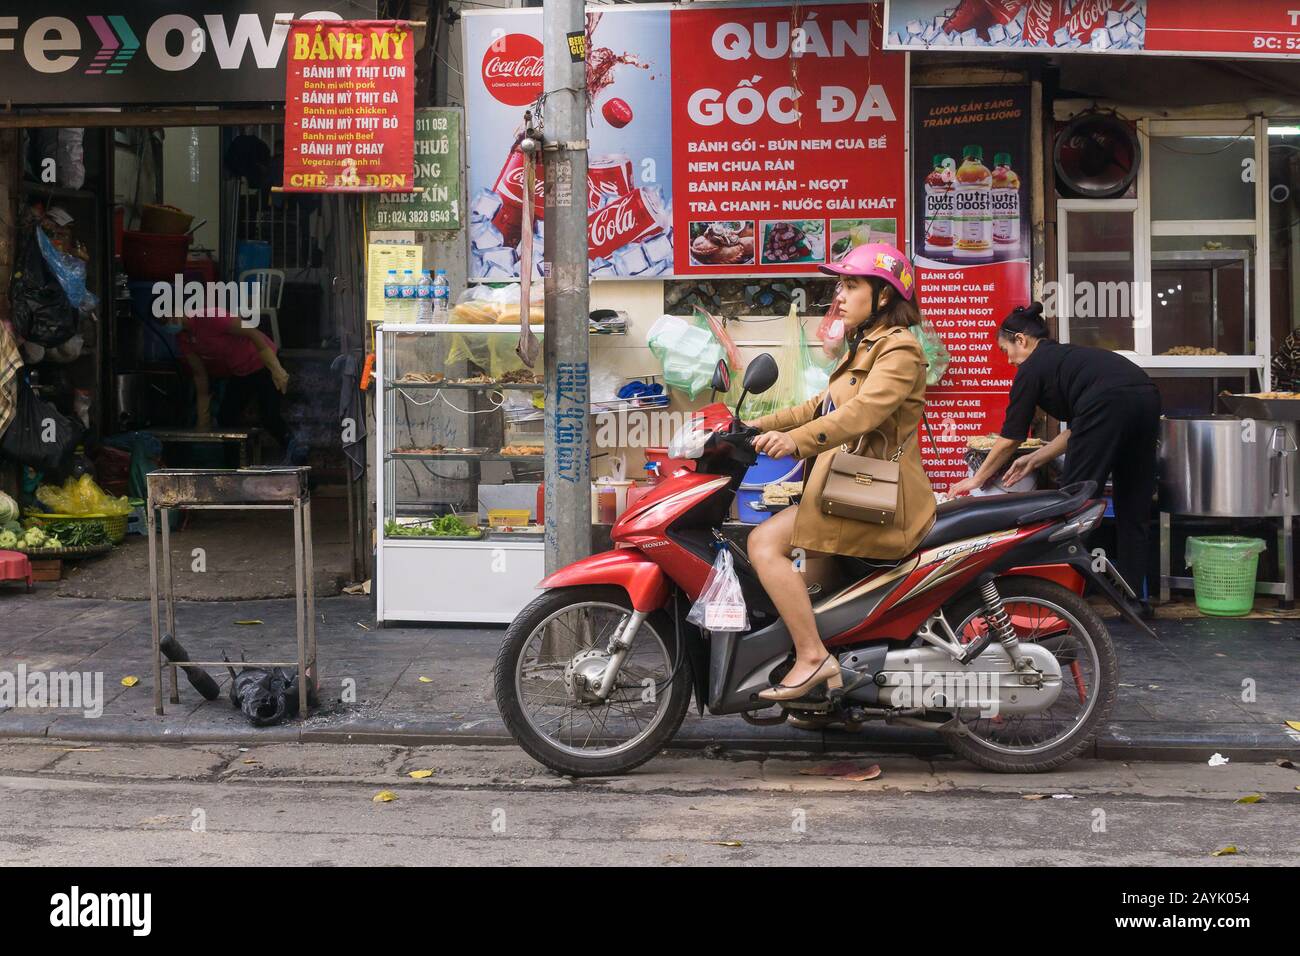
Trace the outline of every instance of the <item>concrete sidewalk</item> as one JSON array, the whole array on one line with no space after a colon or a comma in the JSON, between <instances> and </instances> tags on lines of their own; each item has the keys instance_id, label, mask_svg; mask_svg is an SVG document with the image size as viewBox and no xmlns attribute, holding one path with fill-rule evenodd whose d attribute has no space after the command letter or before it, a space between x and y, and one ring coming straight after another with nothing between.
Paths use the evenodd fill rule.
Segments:
<instances>
[{"instance_id":1,"label":"concrete sidewalk","mask_svg":"<svg viewBox=\"0 0 1300 956\"><path fill-rule=\"evenodd\" d=\"M133 742L295 742L404 744L511 744L491 696L491 669L504 629L433 626L377 629L368 598L336 597L317 602L323 705L308 720L262 729L251 727L225 696L229 675L216 672L224 696L204 702L181 675L181 704L167 704L165 717L154 716L148 603L62 598L43 591L30 595L0 591L0 669L95 671L104 673L105 710L101 716L19 706L0 711L0 737ZM1205 760L1216 751L1237 760L1300 759L1300 733L1287 728L1285 720L1300 720L1300 624L1290 620L1164 620L1155 623L1160 640L1152 641L1116 619L1108 621L1120 654L1121 693L1111 722L1099 738L1094 757L1125 759ZM187 602L177 607L177 636L193 657L291 659L294 645L293 601ZM674 744L680 748L719 746L747 750L864 750L877 753L936 754L946 749L933 732L871 724L860 734L802 731L788 726L754 727L735 717L698 717L692 709ZM356 703L342 703L339 697L354 684ZM140 679L129 689L120 682L130 675ZM1244 691L1253 687L1254 700L1243 700Z\"/></svg>"}]
</instances>

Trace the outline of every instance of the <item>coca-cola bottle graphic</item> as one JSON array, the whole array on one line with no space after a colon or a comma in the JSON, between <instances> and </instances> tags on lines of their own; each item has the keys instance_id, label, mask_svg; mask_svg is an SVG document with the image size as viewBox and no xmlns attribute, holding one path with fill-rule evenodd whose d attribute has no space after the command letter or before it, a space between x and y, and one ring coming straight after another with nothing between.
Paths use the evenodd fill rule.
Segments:
<instances>
[{"instance_id":1,"label":"coca-cola bottle graphic","mask_svg":"<svg viewBox=\"0 0 1300 956\"><path fill-rule=\"evenodd\" d=\"M933 168L924 181L925 198L924 221L924 250L931 255L952 255L954 242L954 175L952 158L945 154L936 154L933 158Z\"/></svg>"},{"instance_id":2,"label":"coca-cola bottle graphic","mask_svg":"<svg viewBox=\"0 0 1300 956\"><path fill-rule=\"evenodd\" d=\"M1010 167L1011 155L1002 151L994 156L995 167L992 172L991 187L992 234L994 246L998 251L1017 252L1020 242L1020 178Z\"/></svg>"},{"instance_id":3,"label":"coca-cola bottle graphic","mask_svg":"<svg viewBox=\"0 0 1300 956\"><path fill-rule=\"evenodd\" d=\"M963 33L973 28L981 38L987 40L989 27L997 24L1004 25L1014 19L1026 0L962 0L951 15L943 24L944 33Z\"/></svg>"}]
</instances>

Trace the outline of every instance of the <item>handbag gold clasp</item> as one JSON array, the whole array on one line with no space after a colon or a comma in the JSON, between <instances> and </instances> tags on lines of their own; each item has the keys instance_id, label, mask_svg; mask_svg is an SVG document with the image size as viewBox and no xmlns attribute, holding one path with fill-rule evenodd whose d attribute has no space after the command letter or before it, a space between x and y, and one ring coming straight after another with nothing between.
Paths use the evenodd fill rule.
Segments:
<instances>
[{"instance_id":1,"label":"handbag gold clasp","mask_svg":"<svg viewBox=\"0 0 1300 956\"><path fill-rule=\"evenodd\" d=\"M870 475L862 473L856 473L854 479L856 483L864 485L869 485L873 483L873 479Z\"/></svg>"}]
</instances>

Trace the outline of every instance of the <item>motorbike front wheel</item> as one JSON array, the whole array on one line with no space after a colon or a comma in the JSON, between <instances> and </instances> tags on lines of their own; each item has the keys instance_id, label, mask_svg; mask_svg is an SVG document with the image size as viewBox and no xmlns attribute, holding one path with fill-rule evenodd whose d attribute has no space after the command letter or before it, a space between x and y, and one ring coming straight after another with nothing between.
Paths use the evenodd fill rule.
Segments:
<instances>
[{"instance_id":1,"label":"motorbike front wheel","mask_svg":"<svg viewBox=\"0 0 1300 956\"><path fill-rule=\"evenodd\" d=\"M609 639L634 611L626 592L616 587L591 586L551 590L541 595L522 610L508 628L496 662L494 678L496 704L507 727L519 746L537 761L559 773L575 776L623 775L655 756L677 732L690 702L691 682L689 661L680 660L672 622L665 613L656 610L643 621L620 670L616 686L604 701L583 690L603 675Z\"/></svg>"}]
</instances>

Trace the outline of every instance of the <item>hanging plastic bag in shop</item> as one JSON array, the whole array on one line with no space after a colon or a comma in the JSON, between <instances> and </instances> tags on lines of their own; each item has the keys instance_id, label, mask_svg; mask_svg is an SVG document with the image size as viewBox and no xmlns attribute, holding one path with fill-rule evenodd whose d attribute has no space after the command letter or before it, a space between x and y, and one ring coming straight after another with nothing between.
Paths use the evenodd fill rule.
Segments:
<instances>
[{"instance_id":1,"label":"hanging plastic bag in shop","mask_svg":"<svg viewBox=\"0 0 1300 956\"><path fill-rule=\"evenodd\" d=\"M747 608L741 585L735 572L730 546L720 549L699 597L688 612L687 620L704 630L716 632L738 632L748 630Z\"/></svg>"},{"instance_id":2,"label":"hanging plastic bag in shop","mask_svg":"<svg viewBox=\"0 0 1300 956\"><path fill-rule=\"evenodd\" d=\"M39 346L53 347L63 344L77 332L79 313L70 303L67 295L56 279L49 275L36 234L43 234L39 226L34 226L32 232L24 235L10 287L10 297L13 323L20 337Z\"/></svg>"},{"instance_id":3,"label":"hanging plastic bag in shop","mask_svg":"<svg viewBox=\"0 0 1300 956\"><path fill-rule=\"evenodd\" d=\"M927 385L936 385L943 377L950 363L950 354L934 326L929 319L923 317L920 324L909 326L908 330L915 336L921 345L927 361Z\"/></svg>"},{"instance_id":4,"label":"hanging plastic bag in shop","mask_svg":"<svg viewBox=\"0 0 1300 956\"><path fill-rule=\"evenodd\" d=\"M696 305L693 312L697 322L702 319L708 324L714 336L722 346L733 378L740 377L744 369L739 350L721 318L710 313Z\"/></svg>"},{"instance_id":5,"label":"hanging plastic bag in shop","mask_svg":"<svg viewBox=\"0 0 1300 956\"><path fill-rule=\"evenodd\" d=\"M46 472L58 470L81 439L83 430L80 423L63 415L51 404L40 399L26 381L20 380L17 387L17 405L15 414L0 440L0 454L37 470Z\"/></svg>"},{"instance_id":6,"label":"hanging plastic bag in shop","mask_svg":"<svg viewBox=\"0 0 1300 956\"><path fill-rule=\"evenodd\" d=\"M523 372L526 368L515 351L516 337L504 334L484 334L473 331L474 325L520 325L521 288L519 284L511 283L498 287L483 285L471 286L458 296L456 305L451 309L448 321L452 324L468 326L463 333L458 332L450 336L446 360L448 364L464 361L471 363L498 381L507 372ZM544 325L543 285L536 283L529 290L529 323L534 326ZM537 368L534 372L540 382L543 372Z\"/></svg>"},{"instance_id":7,"label":"hanging plastic bag in shop","mask_svg":"<svg viewBox=\"0 0 1300 956\"><path fill-rule=\"evenodd\" d=\"M823 359L809 348L806 334L796 308L792 305L785 324L783 344L774 355L780 373L774 387L761 395L748 397L741 417L749 420L800 404L818 395L826 389L835 361Z\"/></svg>"},{"instance_id":8,"label":"hanging plastic bag in shop","mask_svg":"<svg viewBox=\"0 0 1300 956\"><path fill-rule=\"evenodd\" d=\"M36 231L36 238L44 261L49 270L54 274L67 297L69 303L82 311L92 311L98 304L98 298L86 289L86 263L75 256L64 253L55 248L43 229L38 227Z\"/></svg>"},{"instance_id":9,"label":"hanging plastic bag in shop","mask_svg":"<svg viewBox=\"0 0 1300 956\"><path fill-rule=\"evenodd\" d=\"M650 350L663 365L665 386L684 392L692 399L710 386L717 363L724 358L725 350L714 334L707 319L697 315L688 320L678 316L664 315L650 329L647 339Z\"/></svg>"}]
</instances>

